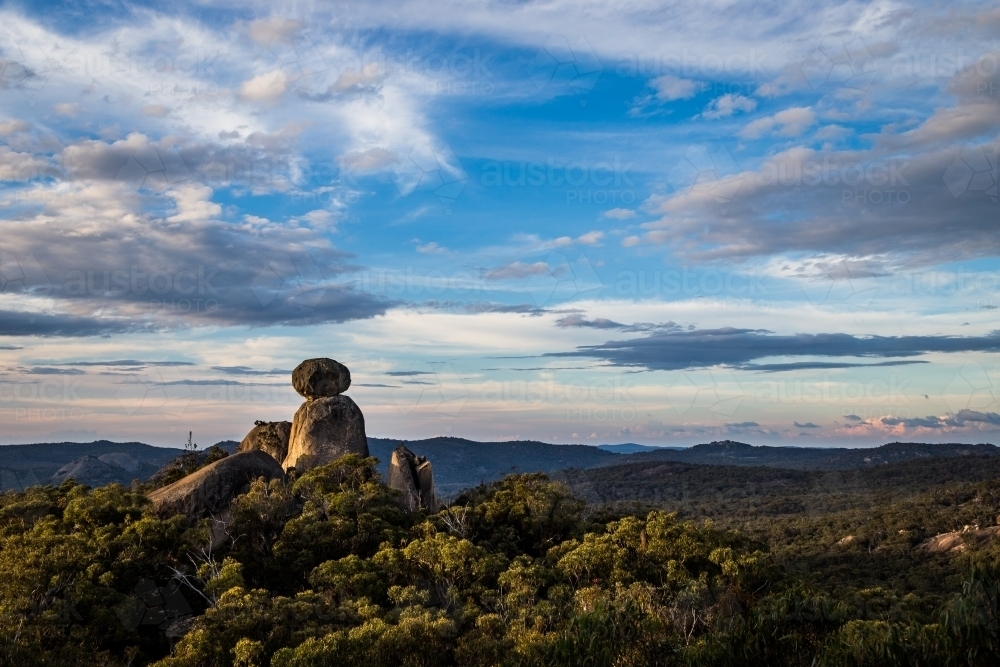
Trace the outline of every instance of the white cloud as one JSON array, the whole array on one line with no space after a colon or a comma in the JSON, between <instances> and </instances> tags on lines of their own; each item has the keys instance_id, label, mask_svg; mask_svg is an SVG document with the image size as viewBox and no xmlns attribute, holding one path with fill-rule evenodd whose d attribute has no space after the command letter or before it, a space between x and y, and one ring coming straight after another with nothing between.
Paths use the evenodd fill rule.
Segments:
<instances>
[{"instance_id":1,"label":"white cloud","mask_svg":"<svg viewBox=\"0 0 1000 667\"><path fill-rule=\"evenodd\" d=\"M12 119L13 120L0 121L0 136L9 136L21 132L25 132L30 129L30 125L22 120Z\"/></svg>"},{"instance_id":2,"label":"white cloud","mask_svg":"<svg viewBox=\"0 0 1000 667\"><path fill-rule=\"evenodd\" d=\"M690 99L702 91L707 87L705 83L689 79L680 78L672 75L665 75L655 78L651 83L652 87L656 90L656 97L662 101L670 101Z\"/></svg>"},{"instance_id":3,"label":"white cloud","mask_svg":"<svg viewBox=\"0 0 1000 667\"><path fill-rule=\"evenodd\" d=\"M268 46L275 42L289 42L303 27L302 21L275 16L255 20L250 22L247 32L250 38L257 44L261 46Z\"/></svg>"},{"instance_id":4,"label":"white cloud","mask_svg":"<svg viewBox=\"0 0 1000 667\"><path fill-rule=\"evenodd\" d=\"M164 117L170 112L169 108L161 104L150 104L142 107L141 111L144 115L152 117Z\"/></svg>"},{"instance_id":5,"label":"white cloud","mask_svg":"<svg viewBox=\"0 0 1000 667\"><path fill-rule=\"evenodd\" d=\"M635 218L637 214L634 210L623 208L613 208L602 213L602 217L610 219L623 220Z\"/></svg>"},{"instance_id":6,"label":"white cloud","mask_svg":"<svg viewBox=\"0 0 1000 667\"><path fill-rule=\"evenodd\" d=\"M831 124L819 128L814 135L816 139L827 141L838 141L853 135L853 130L839 125Z\"/></svg>"},{"instance_id":7,"label":"white cloud","mask_svg":"<svg viewBox=\"0 0 1000 667\"><path fill-rule=\"evenodd\" d=\"M627 248L638 246L641 242L640 236L633 235L624 238L621 242L622 247Z\"/></svg>"},{"instance_id":8,"label":"white cloud","mask_svg":"<svg viewBox=\"0 0 1000 667\"><path fill-rule=\"evenodd\" d=\"M595 230L582 235L576 239L576 243L583 245L598 245L605 235L604 231Z\"/></svg>"},{"instance_id":9,"label":"white cloud","mask_svg":"<svg viewBox=\"0 0 1000 667\"><path fill-rule=\"evenodd\" d=\"M378 62L373 62L361 67L359 71L348 67L340 74L330 89L331 92L342 93L373 89L384 79L384 74Z\"/></svg>"},{"instance_id":10,"label":"white cloud","mask_svg":"<svg viewBox=\"0 0 1000 667\"><path fill-rule=\"evenodd\" d=\"M75 117L79 115L80 111L79 103L64 103L66 102L53 105L53 109L57 114L69 117Z\"/></svg>"},{"instance_id":11,"label":"white cloud","mask_svg":"<svg viewBox=\"0 0 1000 667\"><path fill-rule=\"evenodd\" d=\"M800 136L805 130L816 122L815 114L810 107L793 107L779 112L773 115L755 120L750 123L741 130L740 136L747 139L756 139L768 135L779 135L791 137Z\"/></svg>"},{"instance_id":12,"label":"white cloud","mask_svg":"<svg viewBox=\"0 0 1000 667\"><path fill-rule=\"evenodd\" d=\"M289 90L290 78L284 70L279 68L256 76L240 85L240 97L243 101L271 103L277 100Z\"/></svg>"},{"instance_id":13,"label":"white cloud","mask_svg":"<svg viewBox=\"0 0 1000 667\"><path fill-rule=\"evenodd\" d=\"M0 146L0 181L27 181L45 174L56 173L47 160L28 153L22 153L16 152L5 146Z\"/></svg>"},{"instance_id":14,"label":"white cloud","mask_svg":"<svg viewBox=\"0 0 1000 667\"><path fill-rule=\"evenodd\" d=\"M363 173L379 171L385 168L398 164L399 158L389 150L379 146L375 146L364 151L353 152L343 155L339 160L342 167L350 171Z\"/></svg>"},{"instance_id":15,"label":"white cloud","mask_svg":"<svg viewBox=\"0 0 1000 667\"><path fill-rule=\"evenodd\" d=\"M207 220L220 215L222 211L221 205L211 202L212 190L209 186L186 184L170 190L166 194L175 200L177 213L166 219L171 222L191 222Z\"/></svg>"},{"instance_id":16,"label":"white cloud","mask_svg":"<svg viewBox=\"0 0 1000 667\"><path fill-rule=\"evenodd\" d=\"M552 273L552 269L546 263L541 261L529 264L518 261L486 271L484 275L484 279L491 280L522 279L527 277L539 275L547 275Z\"/></svg>"},{"instance_id":17,"label":"white cloud","mask_svg":"<svg viewBox=\"0 0 1000 667\"><path fill-rule=\"evenodd\" d=\"M757 105L756 100L737 94L727 94L711 101L701 116L708 119L717 119L731 116L737 112L750 112L756 109Z\"/></svg>"},{"instance_id":18,"label":"white cloud","mask_svg":"<svg viewBox=\"0 0 1000 667\"><path fill-rule=\"evenodd\" d=\"M429 242L424 244L420 244L415 247L418 253L425 254L438 255L448 253L447 249L436 242Z\"/></svg>"},{"instance_id":19,"label":"white cloud","mask_svg":"<svg viewBox=\"0 0 1000 667\"><path fill-rule=\"evenodd\" d=\"M338 223L338 219L336 214L326 209L314 209L296 219L306 222L313 230L335 231Z\"/></svg>"}]
</instances>

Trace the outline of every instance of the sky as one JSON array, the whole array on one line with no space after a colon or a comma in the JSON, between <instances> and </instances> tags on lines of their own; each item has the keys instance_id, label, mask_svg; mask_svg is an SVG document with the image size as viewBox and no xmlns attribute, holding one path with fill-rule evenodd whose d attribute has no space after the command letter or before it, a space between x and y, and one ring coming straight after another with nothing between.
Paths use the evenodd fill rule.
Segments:
<instances>
[{"instance_id":1,"label":"sky","mask_svg":"<svg viewBox=\"0 0 1000 667\"><path fill-rule=\"evenodd\" d=\"M727 439L775 446L871 446L893 441L996 442L1000 431L1000 209L997 190L1000 137L1000 10L991 2L532 2L251 2L0 2L0 443L112 440L179 446L192 430L197 443L240 438L259 420L290 420L302 399L291 389L290 371L305 358L332 357L349 366L369 436L411 439L449 435L481 440L532 439L555 443L685 445Z\"/></svg>"}]
</instances>

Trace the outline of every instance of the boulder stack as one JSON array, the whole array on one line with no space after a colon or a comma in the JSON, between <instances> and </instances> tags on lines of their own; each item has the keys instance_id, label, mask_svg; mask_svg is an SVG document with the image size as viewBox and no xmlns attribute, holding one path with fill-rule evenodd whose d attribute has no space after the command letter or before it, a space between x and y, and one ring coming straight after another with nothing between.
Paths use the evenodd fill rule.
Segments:
<instances>
[{"instance_id":1,"label":"boulder stack","mask_svg":"<svg viewBox=\"0 0 1000 667\"><path fill-rule=\"evenodd\" d=\"M338 396L347 390L351 383L349 368L332 359L326 358L307 359L299 364L292 373L292 385L298 393L309 400L326 397Z\"/></svg>"},{"instance_id":2,"label":"boulder stack","mask_svg":"<svg viewBox=\"0 0 1000 667\"><path fill-rule=\"evenodd\" d=\"M246 491L254 480L260 477L270 480L284 477L284 472L279 464L269 455L261 451L249 451L235 454L219 460L196 471L169 485L152 492L148 496L153 503L156 513L165 516L180 513L196 518L220 513L226 510L234 497Z\"/></svg>"},{"instance_id":3,"label":"boulder stack","mask_svg":"<svg viewBox=\"0 0 1000 667\"><path fill-rule=\"evenodd\" d=\"M357 454L364 457L369 455L363 414L353 400L342 394L350 385L350 371L336 360L321 358L305 360L292 373L293 388L306 399L293 418L286 455L282 464L285 470L292 468L301 471L331 462L347 454Z\"/></svg>"},{"instance_id":4,"label":"boulder stack","mask_svg":"<svg viewBox=\"0 0 1000 667\"><path fill-rule=\"evenodd\" d=\"M433 476L431 464L425 457L417 456L402 443L393 451L388 472L388 486L401 492L402 496L401 500L405 509L413 511L423 508L433 513L437 511L437 502L434 489Z\"/></svg>"},{"instance_id":5,"label":"boulder stack","mask_svg":"<svg viewBox=\"0 0 1000 667\"><path fill-rule=\"evenodd\" d=\"M283 462L287 454L292 423L287 421L273 422L258 421L255 426L244 438L238 447L238 451L262 451L268 454L279 463Z\"/></svg>"}]
</instances>

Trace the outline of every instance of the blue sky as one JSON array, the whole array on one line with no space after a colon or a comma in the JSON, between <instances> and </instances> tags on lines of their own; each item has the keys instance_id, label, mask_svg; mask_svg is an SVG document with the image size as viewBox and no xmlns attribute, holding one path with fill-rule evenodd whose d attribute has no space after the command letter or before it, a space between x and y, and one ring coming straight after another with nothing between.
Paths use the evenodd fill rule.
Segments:
<instances>
[{"instance_id":1,"label":"blue sky","mask_svg":"<svg viewBox=\"0 0 1000 667\"><path fill-rule=\"evenodd\" d=\"M450 434L473 438L684 445L724 438L785 445L871 445L893 440L990 441L1000 427L1000 261L997 150L1000 139L1000 11L988 3L628 3L556 3L367 3L349 8L310 3L177 3L1 4L0 12L0 442L106 438L176 445L190 429L204 442L241 437L257 419L290 419L300 399L290 388L289 371L304 358L329 355L350 366L370 436L413 438Z\"/></svg>"}]
</instances>

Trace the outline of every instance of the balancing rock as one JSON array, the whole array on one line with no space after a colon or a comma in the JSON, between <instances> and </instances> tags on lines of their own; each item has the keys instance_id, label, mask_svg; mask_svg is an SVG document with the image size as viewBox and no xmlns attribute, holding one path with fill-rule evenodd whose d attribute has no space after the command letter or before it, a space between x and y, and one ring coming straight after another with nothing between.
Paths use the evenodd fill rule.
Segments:
<instances>
[{"instance_id":1,"label":"balancing rock","mask_svg":"<svg viewBox=\"0 0 1000 667\"><path fill-rule=\"evenodd\" d=\"M307 359L299 364L292 373L292 380L293 386L298 393L309 400L340 395L348 389L351 383L350 373L347 367L332 359L326 358Z\"/></svg>"}]
</instances>

